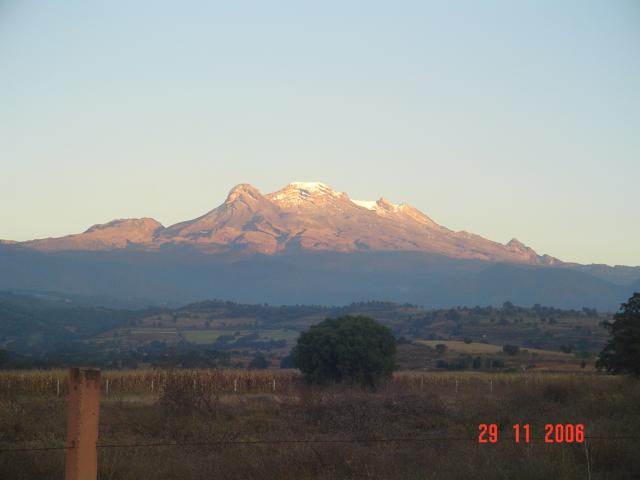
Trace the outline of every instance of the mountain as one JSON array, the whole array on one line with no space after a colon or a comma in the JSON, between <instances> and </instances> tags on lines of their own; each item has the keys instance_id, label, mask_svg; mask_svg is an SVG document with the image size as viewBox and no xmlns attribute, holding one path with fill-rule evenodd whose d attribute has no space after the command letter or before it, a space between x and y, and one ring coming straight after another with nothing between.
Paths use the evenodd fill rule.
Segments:
<instances>
[{"instance_id":1,"label":"mountain","mask_svg":"<svg viewBox=\"0 0 640 480\"><path fill-rule=\"evenodd\" d=\"M163 230L162 225L155 220L148 218L140 219L126 219L114 220L108 223L95 225L91 227L83 233L70 235L59 238L40 239L21 243L21 244L38 250L47 251L80 250L107 250L125 248L136 245L143 245L152 243L157 232Z\"/></svg>"},{"instance_id":2,"label":"mountain","mask_svg":"<svg viewBox=\"0 0 640 480\"><path fill-rule=\"evenodd\" d=\"M505 245L465 232L455 232L438 224L422 212L406 204L394 204L383 198L376 201L358 201L319 182L294 182L275 192L264 195L251 185L243 184L234 187L223 204L200 217L164 228L158 221L149 218L118 220L102 225L95 225L83 233L63 237L28 241L19 244L42 251L138 249L151 251L172 246L189 246L206 253L240 252L273 255L291 252L415 251L432 253L458 258L545 265L559 264L558 260L547 255L541 256L514 238Z\"/></svg>"},{"instance_id":3,"label":"mountain","mask_svg":"<svg viewBox=\"0 0 640 480\"><path fill-rule=\"evenodd\" d=\"M354 301L385 300L437 307L464 305L498 305L509 299L525 306L537 303L564 308L592 307L614 311L640 286L640 268L566 263L547 255L540 255L515 238L504 245L467 232L453 232L409 205L392 203L382 198L376 201L358 201L319 182L294 182L275 192L264 195L254 187L243 183L233 188L222 205L197 218L165 227L151 218L116 220L70 236L19 242L0 242L0 289L19 291L54 291L134 302L145 299L154 304L185 303L212 297L240 302L284 304L346 304Z\"/></svg>"}]
</instances>

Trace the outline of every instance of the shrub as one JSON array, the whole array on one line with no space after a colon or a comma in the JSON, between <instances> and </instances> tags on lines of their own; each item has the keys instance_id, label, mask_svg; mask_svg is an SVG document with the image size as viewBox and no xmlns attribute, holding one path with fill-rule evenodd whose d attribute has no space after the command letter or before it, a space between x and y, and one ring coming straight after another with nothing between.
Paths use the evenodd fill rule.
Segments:
<instances>
[{"instance_id":1,"label":"shrub","mask_svg":"<svg viewBox=\"0 0 640 480\"><path fill-rule=\"evenodd\" d=\"M481 368L482 364L482 360L481 357L477 356L473 359L472 366L473 369L477 369Z\"/></svg>"},{"instance_id":2,"label":"shrub","mask_svg":"<svg viewBox=\"0 0 640 480\"><path fill-rule=\"evenodd\" d=\"M294 368L293 358L292 357L291 353L281 359L280 366L281 369L289 369Z\"/></svg>"},{"instance_id":3,"label":"shrub","mask_svg":"<svg viewBox=\"0 0 640 480\"><path fill-rule=\"evenodd\" d=\"M560 347L559 347L562 352L567 353L572 353L573 349L574 348L572 344L561 344Z\"/></svg>"},{"instance_id":4,"label":"shrub","mask_svg":"<svg viewBox=\"0 0 640 480\"><path fill-rule=\"evenodd\" d=\"M257 353L250 362L248 366L249 369L264 369L268 368L269 364L268 360L266 359L262 353Z\"/></svg>"},{"instance_id":5,"label":"shrub","mask_svg":"<svg viewBox=\"0 0 640 480\"><path fill-rule=\"evenodd\" d=\"M520 352L520 350L519 346L507 344L506 343L503 347L503 351L509 355L514 356Z\"/></svg>"}]
</instances>

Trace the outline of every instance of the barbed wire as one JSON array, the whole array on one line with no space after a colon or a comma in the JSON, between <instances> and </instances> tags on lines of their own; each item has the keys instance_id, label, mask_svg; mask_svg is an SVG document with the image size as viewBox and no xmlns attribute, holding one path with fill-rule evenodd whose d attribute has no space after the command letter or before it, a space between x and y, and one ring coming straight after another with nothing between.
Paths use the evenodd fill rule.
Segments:
<instances>
[{"instance_id":1,"label":"barbed wire","mask_svg":"<svg viewBox=\"0 0 640 480\"><path fill-rule=\"evenodd\" d=\"M117 448L177 447L198 446L241 446L277 444L361 444L384 443L420 443L434 441L473 441L481 445L496 445L508 441L516 441L515 436L501 437L497 442L478 442L478 437L463 436L459 437L409 437L387 438L353 439L268 439L246 440L225 440L202 442L169 442L97 444L96 448L100 449ZM0 449L0 453L13 452L42 451L67 450L75 448L71 446L61 446L59 447L25 447ZM596 440L640 440L640 436L585 436L585 441ZM547 437L530 437L528 441L521 439L517 444L526 444L532 441L544 441ZM545 442L550 444L573 445L580 445L586 442Z\"/></svg>"},{"instance_id":2,"label":"barbed wire","mask_svg":"<svg viewBox=\"0 0 640 480\"><path fill-rule=\"evenodd\" d=\"M66 450L68 447L19 447L21 448L16 448L0 449L0 453L7 452L21 452L36 451L59 450Z\"/></svg>"}]
</instances>

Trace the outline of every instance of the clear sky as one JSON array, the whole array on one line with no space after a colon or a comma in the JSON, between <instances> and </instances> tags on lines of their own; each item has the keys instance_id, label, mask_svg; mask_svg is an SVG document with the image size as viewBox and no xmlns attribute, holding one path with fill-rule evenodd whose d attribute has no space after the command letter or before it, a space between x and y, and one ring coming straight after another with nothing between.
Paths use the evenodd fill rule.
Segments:
<instances>
[{"instance_id":1,"label":"clear sky","mask_svg":"<svg viewBox=\"0 0 640 480\"><path fill-rule=\"evenodd\" d=\"M0 0L0 238L19 240L73 233L115 218L151 216L166 225L200 215L220 204L234 184L249 183L268 193L291 181L322 181L356 199L385 198L414 205L448 228L470 231L504 243L514 236L537 250L569 261L640 265L640 4L637 0L467 1L280 1Z\"/></svg>"}]
</instances>

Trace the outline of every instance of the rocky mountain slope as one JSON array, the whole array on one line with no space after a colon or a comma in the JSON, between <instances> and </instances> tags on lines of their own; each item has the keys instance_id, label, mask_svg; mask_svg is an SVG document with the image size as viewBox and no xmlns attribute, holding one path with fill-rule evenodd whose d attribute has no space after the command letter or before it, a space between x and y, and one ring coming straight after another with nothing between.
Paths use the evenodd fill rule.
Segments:
<instances>
[{"instance_id":1,"label":"rocky mountain slope","mask_svg":"<svg viewBox=\"0 0 640 480\"><path fill-rule=\"evenodd\" d=\"M504 245L467 232L455 232L438 224L422 212L407 204L394 204L383 198L376 201L358 201L319 182L294 182L275 192L264 195L252 185L242 184L232 189L223 204L200 217L166 227L151 218L117 220L101 225L96 225L81 234L22 242L18 244L42 251L57 251L135 249L153 251L172 246L188 246L205 253L243 252L271 255L304 251L315 252L353 252L362 251L385 252L399 251L432 253L454 258L543 265L560 264L558 260L547 255L540 255L515 239Z\"/></svg>"}]
</instances>

